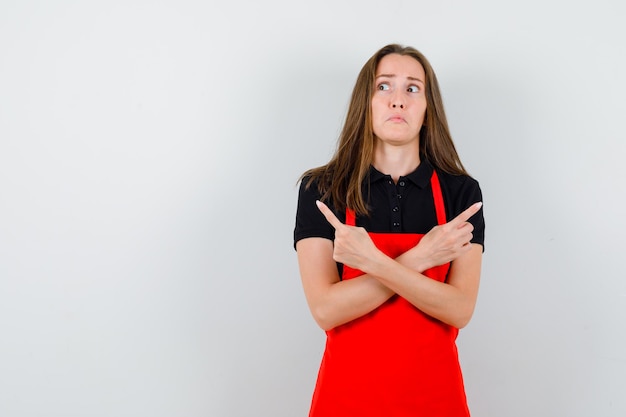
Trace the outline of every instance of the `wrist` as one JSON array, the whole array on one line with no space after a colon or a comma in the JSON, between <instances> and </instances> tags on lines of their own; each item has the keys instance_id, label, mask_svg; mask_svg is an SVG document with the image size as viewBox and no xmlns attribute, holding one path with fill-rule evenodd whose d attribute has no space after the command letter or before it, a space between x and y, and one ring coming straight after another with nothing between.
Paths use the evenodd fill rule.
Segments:
<instances>
[{"instance_id":1,"label":"wrist","mask_svg":"<svg viewBox=\"0 0 626 417\"><path fill-rule=\"evenodd\" d=\"M378 249L375 250L377 251L373 253L372 256L368 257L365 262L364 267L361 271L374 275L379 275L381 271L385 269L385 263L392 259Z\"/></svg>"},{"instance_id":2,"label":"wrist","mask_svg":"<svg viewBox=\"0 0 626 417\"><path fill-rule=\"evenodd\" d=\"M429 261L427 257L421 255L417 252L416 247L410 251L403 254L396 260L403 265L417 272L422 273L433 266Z\"/></svg>"}]
</instances>

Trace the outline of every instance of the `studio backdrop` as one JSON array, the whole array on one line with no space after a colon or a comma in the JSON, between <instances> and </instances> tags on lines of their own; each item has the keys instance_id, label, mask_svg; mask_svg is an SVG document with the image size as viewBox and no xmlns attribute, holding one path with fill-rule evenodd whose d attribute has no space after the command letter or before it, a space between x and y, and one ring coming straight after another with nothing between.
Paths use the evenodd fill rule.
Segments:
<instances>
[{"instance_id":1,"label":"studio backdrop","mask_svg":"<svg viewBox=\"0 0 626 417\"><path fill-rule=\"evenodd\" d=\"M541 417L626 416L626 274L623 267L626 195L624 184L626 67L625 5L618 1L325 1L29 1L3 0L0 4L0 416L13 417L307 416L325 337L310 316L301 287L293 241L298 178L306 169L325 164L332 155L358 70L379 47L394 42L415 46L429 58L438 75L452 133L462 161L483 188L486 240L481 287L475 316L457 339L470 407L474 416Z\"/></svg>"}]
</instances>

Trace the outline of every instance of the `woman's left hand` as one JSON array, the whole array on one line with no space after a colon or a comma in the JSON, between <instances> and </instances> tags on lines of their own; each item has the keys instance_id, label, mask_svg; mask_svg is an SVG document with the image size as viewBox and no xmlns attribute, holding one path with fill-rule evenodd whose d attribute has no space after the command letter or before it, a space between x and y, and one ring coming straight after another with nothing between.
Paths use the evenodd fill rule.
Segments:
<instances>
[{"instance_id":1,"label":"woman's left hand","mask_svg":"<svg viewBox=\"0 0 626 417\"><path fill-rule=\"evenodd\" d=\"M335 235L333 255L333 259L337 262L342 263L356 269L366 272L368 263L375 259L378 256L382 255L382 252L376 247L365 229L361 227L350 226L343 224L325 204L319 201L316 201L317 206L327 220L335 228Z\"/></svg>"}]
</instances>

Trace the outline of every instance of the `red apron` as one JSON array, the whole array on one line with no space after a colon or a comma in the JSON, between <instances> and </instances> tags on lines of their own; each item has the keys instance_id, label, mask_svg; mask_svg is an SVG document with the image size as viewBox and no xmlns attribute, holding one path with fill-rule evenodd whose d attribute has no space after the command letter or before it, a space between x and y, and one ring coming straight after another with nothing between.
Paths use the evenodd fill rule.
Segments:
<instances>
[{"instance_id":1,"label":"red apron","mask_svg":"<svg viewBox=\"0 0 626 417\"><path fill-rule=\"evenodd\" d=\"M327 340L310 411L309 417L409 417L465 417L469 415L455 341L458 333L457 329L427 315L398 295L394 295L385 303L366 315L327 331ZM369 233L376 246L388 256L395 258L415 246L423 236L419 234ZM445 208L438 178L434 170L431 181L438 223L443 225L446 221ZM449 264L426 270L423 275L442 282L446 280ZM364 273L344 265L342 280L354 279ZM346 224L355 226L355 213L351 210L346 211Z\"/></svg>"}]
</instances>

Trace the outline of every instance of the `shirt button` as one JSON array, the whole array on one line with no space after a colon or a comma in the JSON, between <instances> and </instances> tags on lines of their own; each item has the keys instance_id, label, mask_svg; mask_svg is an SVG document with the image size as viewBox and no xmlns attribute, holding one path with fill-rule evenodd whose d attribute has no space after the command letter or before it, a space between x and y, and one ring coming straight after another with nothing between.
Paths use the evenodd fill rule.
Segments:
<instances>
[{"instance_id":1,"label":"shirt button","mask_svg":"<svg viewBox=\"0 0 626 417\"><path fill-rule=\"evenodd\" d=\"M400 181L399 184L401 186L405 186L405 182L404 181Z\"/></svg>"},{"instance_id":2,"label":"shirt button","mask_svg":"<svg viewBox=\"0 0 626 417\"><path fill-rule=\"evenodd\" d=\"M400 225L400 223L398 222L394 222L393 225L395 227L399 227Z\"/></svg>"},{"instance_id":3,"label":"shirt button","mask_svg":"<svg viewBox=\"0 0 626 417\"><path fill-rule=\"evenodd\" d=\"M401 199L402 197L399 193L397 196L398 199Z\"/></svg>"},{"instance_id":4,"label":"shirt button","mask_svg":"<svg viewBox=\"0 0 626 417\"><path fill-rule=\"evenodd\" d=\"M391 186L392 182L391 179L390 181L389 179L388 184L390 184Z\"/></svg>"},{"instance_id":5,"label":"shirt button","mask_svg":"<svg viewBox=\"0 0 626 417\"><path fill-rule=\"evenodd\" d=\"M400 209L398 208L400 207L397 206L393 207L392 211L395 212L396 212Z\"/></svg>"}]
</instances>

